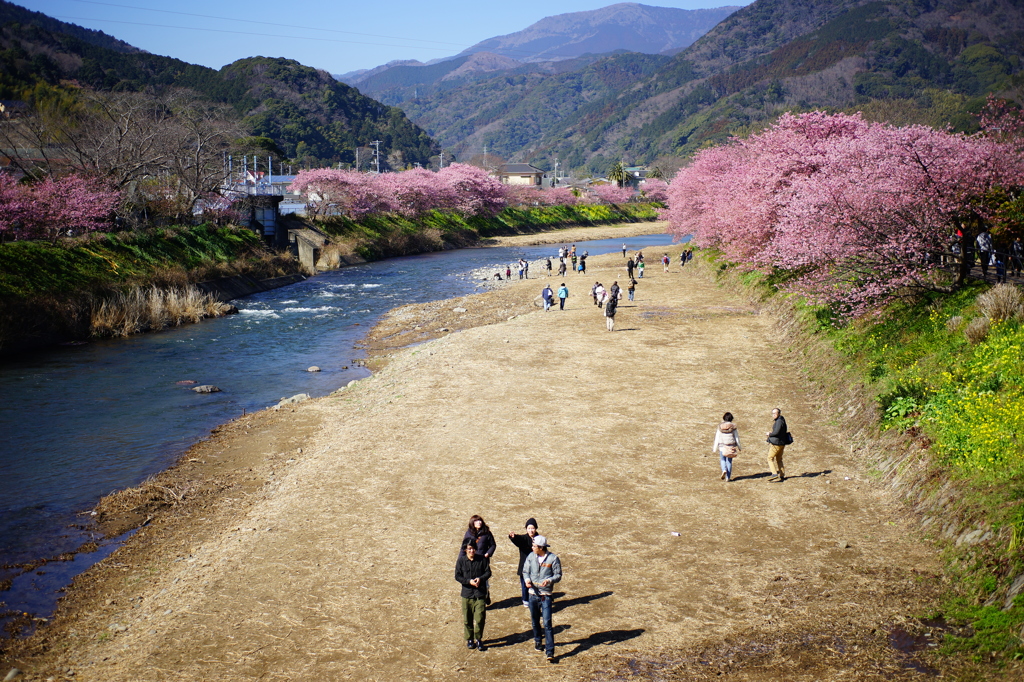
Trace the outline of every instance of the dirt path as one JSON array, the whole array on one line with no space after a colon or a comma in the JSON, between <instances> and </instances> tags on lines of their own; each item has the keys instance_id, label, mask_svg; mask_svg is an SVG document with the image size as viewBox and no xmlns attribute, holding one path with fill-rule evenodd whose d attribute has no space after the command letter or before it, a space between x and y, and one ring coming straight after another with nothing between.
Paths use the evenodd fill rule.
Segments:
<instances>
[{"instance_id":1,"label":"dirt path","mask_svg":"<svg viewBox=\"0 0 1024 682\"><path fill-rule=\"evenodd\" d=\"M567 278L572 295L565 311L543 312L529 304L539 290L537 279L441 305L397 310L382 330L462 318L461 330L391 354L382 370L335 395L235 425L206 445L211 453L239 448L271 457L248 471L263 486L238 492L233 501L149 533L99 568L46 647L20 664L39 679L72 669L77 680L307 680L516 679L735 679L739 680L914 679L922 675L888 646L889 629L926 610L939 571L934 551L907 538L896 511L816 411L764 315L691 270L680 272L673 247L671 273L653 261L632 305L624 299L613 334L586 295L593 280L625 282L621 256L589 258L590 274ZM515 573L517 551L502 535L520 529L534 515L566 570L555 616L558 662L552 666L534 651ZM488 652L468 652L463 645L453 570L459 541L470 514L481 513L499 538L487 627ZM767 483L764 437L775 405L781 406L798 441L786 453L789 481ZM735 463L735 482L723 483L711 445L714 427L726 409L735 414L745 449ZM393 333L379 332L374 343L383 354ZM451 306L467 310L452 319Z\"/></svg>"}]
</instances>

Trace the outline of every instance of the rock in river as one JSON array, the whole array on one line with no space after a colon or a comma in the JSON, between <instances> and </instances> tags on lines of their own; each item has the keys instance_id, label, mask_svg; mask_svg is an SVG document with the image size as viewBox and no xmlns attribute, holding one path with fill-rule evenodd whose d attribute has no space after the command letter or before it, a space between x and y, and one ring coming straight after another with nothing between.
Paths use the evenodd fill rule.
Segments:
<instances>
[{"instance_id":1,"label":"rock in river","mask_svg":"<svg viewBox=\"0 0 1024 682\"><path fill-rule=\"evenodd\" d=\"M201 385L193 388L191 390L197 393L210 393L221 392L221 389L213 385Z\"/></svg>"},{"instance_id":2,"label":"rock in river","mask_svg":"<svg viewBox=\"0 0 1024 682\"><path fill-rule=\"evenodd\" d=\"M319 372L322 370L317 366L311 366L305 371L310 372Z\"/></svg>"}]
</instances>

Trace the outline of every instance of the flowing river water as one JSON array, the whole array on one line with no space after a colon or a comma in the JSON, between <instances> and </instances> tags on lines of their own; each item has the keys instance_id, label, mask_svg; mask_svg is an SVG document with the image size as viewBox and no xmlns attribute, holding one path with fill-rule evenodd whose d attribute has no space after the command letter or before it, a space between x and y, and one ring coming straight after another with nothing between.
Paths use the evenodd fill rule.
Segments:
<instances>
[{"instance_id":1,"label":"flowing river water","mask_svg":"<svg viewBox=\"0 0 1024 682\"><path fill-rule=\"evenodd\" d=\"M297 284L233 301L241 313L165 331L20 355L0 363L0 581L13 580L9 589L0 593L0 622L15 611L45 616L52 612L60 591L73 577L115 550L120 539L104 542L89 528L87 512L104 494L134 485L166 467L213 428L246 412L265 408L298 392L320 397L370 372L352 363L361 356L356 346L382 314L397 306L455 297L477 291L482 284L474 271L499 268L522 257L531 260L534 278L542 273L536 260L557 254L557 245L456 250L388 260L323 273ZM73 551L92 540L101 541L98 551L77 554L72 561L53 561L26 572L19 565ZM620 250L622 238L577 243L577 249L595 255ZM630 250L670 244L670 234L626 238ZM178 382L190 380L218 386L223 392L199 395ZM317 374L305 371L314 364L323 370Z\"/></svg>"}]
</instances>

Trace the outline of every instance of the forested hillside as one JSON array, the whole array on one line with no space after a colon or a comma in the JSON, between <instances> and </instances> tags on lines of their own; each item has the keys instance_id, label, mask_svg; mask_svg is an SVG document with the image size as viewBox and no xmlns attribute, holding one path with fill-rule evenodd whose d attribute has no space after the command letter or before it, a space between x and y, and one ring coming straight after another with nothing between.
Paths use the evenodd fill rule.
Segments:
<instances>
[{"instance_id":1,"label":"forested hillside","mask_svg":"<svg viewBox=\"0 0 1024 682\"><path fill-rule=\"evenodd\" d=\"M612 162L655 163L659 158L684 156L709 143L759 128L782 112L821 108L864 112L869 118L970 129L987 92L1019 97L1021 89L1021 60L1024 49L1024 7L1010 0L759 0L728 17L692 46L668 61L646 55L615 55L582 65L571 73L502 74L399 104L404 110L443 145L470 153L486 145L496 154L550 168L557 158L563 166L604 174Z\"/></svg>"},{"instance_id":2,"label":"forested hillside","mask_svg":"<svg viewBox=\"0 0 1024 682\"><path fill-rule=\"evenodd\" d=\"M314 163L353 162L355 147L380 139L382 155L400 163L427 163L436 149L431 139L398 109L384 105L331 78L329 74L290 60L259 57L243 59L217 70L142 52L101 33L66 24L0 0L0 100L32 99L32 90L40 83L55 85L68 81L99 90L135 91L188 88L214 103L228 104L252 135L269 137L284 158Z\"/></svg>"}]
</instances>

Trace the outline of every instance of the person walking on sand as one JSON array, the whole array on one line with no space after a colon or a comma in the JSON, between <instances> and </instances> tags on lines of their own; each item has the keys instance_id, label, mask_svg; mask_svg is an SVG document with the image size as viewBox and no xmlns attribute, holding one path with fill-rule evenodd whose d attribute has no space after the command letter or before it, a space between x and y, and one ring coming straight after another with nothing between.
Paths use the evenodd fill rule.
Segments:
<instances>
[{"instance_id":1,"label":"person walking on sand","mask_svg":"<svg viewBox=\"0 0 1024 682\"><path fill-rule=\"evenodd\" d=\"M638 278L643 278L644 274L645 264L642 259L640 260L637 267L638 274Z\"/></svg>"},{"instance_id":2,"label":"person walking on sand","mask_svg":"<svg viewBox=\"0 0 1024 682\"><path fill-rule=\"evenodd\" d=\"M623 257L626 257L627 250L627 246L626 243L623 243L622 246L622 251Z\"/></svg>"},{"instance_id":3,"label":"person walking on sand","mask_svg":"<svg viewBox=\"0 0 1024 682\"><path fill-rule=\"evenodd\" d=\"M478 553L489 560L493 555L496 549L496 543L492 533L483 519L478 515L473 515L470 520L466 533L464 534L463 543L469 542L473 543ZM485 595L486 603L490 603L489 589Z\"/></svg>"},{"instance_id":4,"label":"person walking on sand","mask_svg":"<svg viewBox=\"0 0 1024 682\"><path fill-rule=\"evenodd\" d=\"M586 274L586 263L587 255L585 252L579 259L579 272L582 274Z\"/></svg>"},{"instance_id":5,"label":"person walking on sand","mask_svg":"<svg viewBox=\"0 0 1024 682\"><path fill-rule=\"evenodd\" d=\"M559 300L560 310L564 310L564 306L567 299L569 295L569 292L564 282L563 282L560 287L557 293Z\"/></svg>"},{"instance_id":6,"label":"person walking on sand","mask_svg":"<svg viewBox=\"0 0 1024 682\"><path fill-rule=\"evenodd\" d=\"M663 267L665 273L669 272L670 259L667 253L664 253L662 259Z\"/></svg>"},{"instance_id":7,"label":"person walking on sand","mask_svg":"<svg viewBox=\"0 0 1024 682\"><path fill-rule=\"evenodd\" d=\"M523 574L524 564L532 552L533 540L536 536L538 531L538 525L536 519L532 517L526 520L525 527L526 533L522 534L517 534L511 531L508 535L509 539L518 549L520 554L517 572L521 585L522 603L524 607L529 607L529 594Z\"/></svg>"},{"instance_id":8,"label":"person walking on sand","mask_svg":"<svg viewBox=\"0 0 1024 682\"><path fill-rule=\"evenodd\" d=\"M552 273L552 262L550 257L546 259L546 277L550 277Z\"/></svg>"},{"instance_id":9,"label":"person walking on sand","mask_svg":"<svg viewBox=\"0 0 1024 682\"><path fill-rule=\"evenodd\" d=\"M686 251L685 249L679 253L679 263L681 268L686 265L687 259Z\"/></svg>"},{"instance_id":10,"label":"person walking on sand","mask_svg":"<svg viewBox=\"0 0 1024 682\"><path fill-rule=\"evenodd\" d=\"M607 331L611 332L614 331L614 318L617 311L618 298L613 295L608 297L604 307L604 315L605 315Z\"/></svg>"},{"instance_id":11,"label":"person walking on sand","mask_svg":"<svg viewBox=\"0 0 1024 682\"><path fill-rule=\"evenodd\" d=\"M621 300L621 289L615 280L609 290L609 294L610 298L617 300Z\"/></svg>"},{"instance_id":12,"label":"person walking on sand","mask_svg":"<svg viewBox=\"0 0 1024 682\"><path fill-rule=\"evenodd\" d=\"M467 648L486 651L482 640L486 619L486 604L487 590L486 586L491 574L488 558L477 551L472 541L466 541L462 548L455 567L455 580L461 584L461 609Z\"/></svg>"},{"instance_id":13,"label":"person walking on sand","mask_svg":"<svg viewBox=\"0 0 1024 682\"><path fill-rule=\"evenodd\" d=\"M576 272L578 271L577 266L577 262L578 260L574 249L572 253L570 258L572 265L572 269Z\"/></svg>"},{"instance_id":14,"label":"person walking on sand","mask_svg":"<svg viewBox=\"0 0 1024 682\"><path fill-rule=\"evenodd\" d=\"M546 312L550 309L553 304L554 293L550 287L551 286L546 285L542 291L541 295L543 300L544 310Z\"/></svg>"},{"instance_id":15,"label":"person walking on sand","mask_svg":"<svg viewBox=\"0 0 1024 682\"><path fill-rule=\"evenodd\" d=\"M627 291L628 293L628 298L630 302L634 301L635 291L636 286L638 282L630 276L630 279Z\"/></svg>"},{"instance_id":16,"label":"person walking on sand","mask_svg":"<svg viewBox=\"0 0 1024 682\"><path fill-rule=\"evenodd\" d=\"M720 456L721 479L731 483L733 458L737 455L741 448L738 433L738 429L733 422L733 415L727 411L723 416L721 424L717 427L712 451Z\"/></svg>"},{"instance_id":17,"label":"person walking on sand","mask_svg":"<svg viewBox=\"0 0 1024 682\"><path fill-rule=\"evenodd\" d=\"M631 258L629 258L626 265L627 269L627 277L631 279L633 278L633 273L635 266L634 260Z\"/></svg>"},{"instance_id":18,"label":"person walking on sand","mask_svg":"<svg viewBox=\"0 0 1024 682\"><path fill-rule=\"evenodd\" d=\"M523 263L524 275L526 279L529 279L529 268L530 266L529 261L524 259Z\"/></svg>"},{"instance_id":19,"label":"person walking on sand","mask_svg":"<svg viewBox=\"0 0 1024 682\"><path fill-rule=\"evenodd\" d=\"M607 297L607 292L602 283L598 283L595 288L595 301L596 305L600 308L604 305Z\"/></svg>"},{"instance_id":20,"label":"person walking on sand","mask_svg":"<svg viewBox=\"0 0 1024 682\"><path fill-rule=\"evenodd\" d=\"M508 265L506 269L506 280L511 280L511 271L512 273L511 265Z\"/></svg>"},{"instance_id":21,"label":"person walking on sand","mask_svg":"<svg viewBox=\"0 0 1024 682\"><path fill-rule=\"evenodd\" d=\"M769 446L768 462L772 475L768 480L772 482L781 482L785 480L783 454L785 446L791 442L786 421L779 408L773 408L772 413L773 423L772 430L766 434Z\"/></svg>"},{"instance_id":22,"label":"person walking on sand","mask_svg":"<svg viewBox=\"0 0 1024 682\"><path fill-rule=\"evenodd\" d=\"M594 305L597 306L598 304L598 300L597 289L600 284L599 282L595 281L595 284L592 286L591 293Z\"/></svg>"},{"instance_id":23,"label":"person walking on sand","mask_svg":"<svg viewBox=\"0 0 1024 682\"><path fill-rule=\"evenodd\" d=\"M566 264L565 259L563 256L560 260L560 264L558 272L559 277L564 277L566 272Z\"/></svg>"},{"instance_id":24,"label":"person walking on sand","mask_svg":"<svg viewBox=\"0 0 1024 682\"><path fill-rule=\"evenodd\" d=\"M541 535L536 535L533 539L533 553L525 560L523 572L524 582L529 592L529 607L536 651L544 651L548 662L554 662L554 640L551 615L553 603L553 585L562 579L562 570L559 558L549 551L547 539Z\"/></svg>"}]
</instances>

